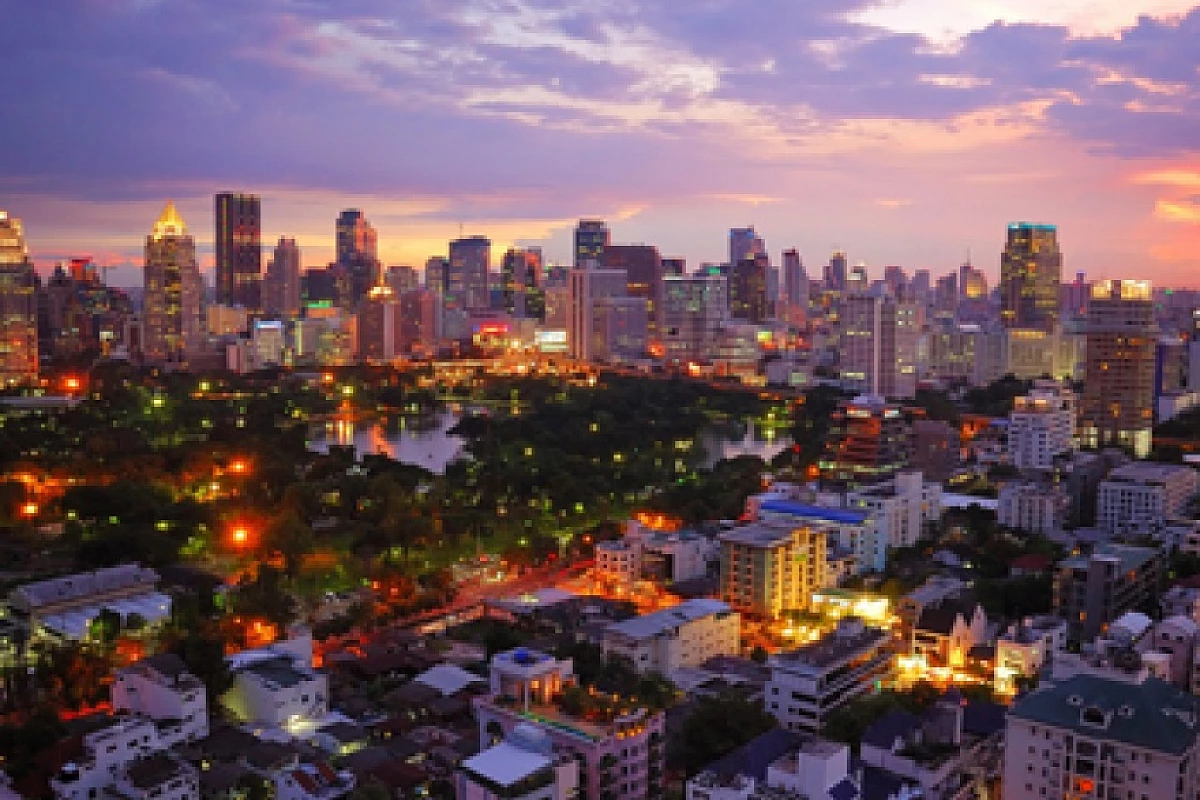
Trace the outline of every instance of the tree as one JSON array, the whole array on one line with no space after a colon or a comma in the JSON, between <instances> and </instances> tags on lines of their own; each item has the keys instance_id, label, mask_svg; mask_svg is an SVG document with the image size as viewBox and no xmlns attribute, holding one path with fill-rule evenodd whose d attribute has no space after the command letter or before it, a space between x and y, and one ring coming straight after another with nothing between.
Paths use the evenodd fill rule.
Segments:
<instances>
[{"instance_id":1,"label":"tree","mask_svg":"<svg viewBox=\"0 0 1200 800\"><path fill-rule=\"evenodd\" d=\"M267 530L266 543L268 548L282 554L287 576L293 579L299 574L303 558L311 553L315 545L315 538L311 527L303 521L295 510L287 509L270 523Z\"/></svg>"},{"instance_id":2,"label":"tree","mask_svg":"<svg viewBox=\"0 0 1200 800\"><path fill-rule=\"evenodd\" d=\"M683 723L679 735L672 740L668 753L668 761L673 768L682 769L687 776L692 776L714 761L774 727L776 721L764 711L761 704L732 697L702 698Z\"/></svg>"},{"instance_id":3,"label":"tree","mask_svg":"<svg viewBox=\"0 0 1200 800\"><path fill-rule=\"evenodd\" d=\"M766 663L769 654L765 648L761 645L756 645L751 652L750 656L751 660L757 663L762 664Z\"/></svg>"}]
</instances>

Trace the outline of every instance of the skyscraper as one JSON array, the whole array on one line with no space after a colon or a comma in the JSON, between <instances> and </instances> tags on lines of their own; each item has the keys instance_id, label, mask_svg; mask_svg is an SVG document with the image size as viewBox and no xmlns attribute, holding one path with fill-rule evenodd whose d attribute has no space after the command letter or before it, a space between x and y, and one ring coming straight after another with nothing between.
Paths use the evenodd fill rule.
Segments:
<instances>
[{"instance_id":1,"label":"skyscraper","mask_svg":"<svg viewBox=\"0 0 1200 800\"><path fill-rule=\"evenodd\" d=\"M490 308L489 281L491 241L483 236L472 236L451 241L449 245L449 269L447 279L447 293L461 297L462 307L468 311L482 311Z\"/></svg>"},{"instance_id":2,"label":"skyscraper","mask_svg":"<svg viewBox=\"0 0 1200 800\"><path fill-rule=\"evenodd\" d=\"M918 330L916 304L889 297L855 293L843 300L839 324L841 328L841 372L843 380L853 385L854 389L872 395L891 398L912 398L916 389L916 365Z\"/></svg>"},{"instance_id":3,"label":"skyscraper","mask_svg":"<svg viewBox=\"0 0 1200 800\"><path fill-rule=\"evenodd\" d=\"M21 221L0 209L0 387L35 381L38 376L39 356L38 349L37 280L33 265L29 258Z\"/></svg>"},{"instance_id":4,"label":"skyscraper","mask_svg":"<svg viewBox=\"0 0 1200 800\"><path fill-rule=\"evenodd\" d=\"M1062 259L1055 226L1020 222L1008 225L1006 246L1002 254L1000 283L1002 324L1009 328L1052 330L1058 321L1059 297L1059 285L1061 277Z\"/></svg>"},{"instance_id":5,"label":"skyscraper","mask_svg":"<svg viewBox=\"0 0 1200 800\"><path fill-rule=\"evenodd\" d=\"M799 253L795 248L784 251L782 256L783 278L783 294L784 312L776 315L793 325L801 325L805 322L808 312L810 293L809 280Z\"/></svg>"},{"instance_id":6,"label":"skyscraper","mask_svg":"<svg viewBox=\"0 0 1200 800\"><path fill-rule=\"evenodd\" d=\"M763 239L757 235L753 226L744 228L731 228L729 235L729 265L736 265L744 260L761 254L765 255L766 251Z\"/></svg>"},{"instance_id":7,"label":"skyscraper","mask_svg":"<svg viewBox=\"0 0 1200 800\"><path fill-rule=\"evenodd\" d=\"M216 258L215 275L216 300L220 305L241 306L254 312L262 308L260 280L262 271L261 238L261 203L258 195L225 192L215 195L215 219L216 223L215 254Z\"/></svg>"},{"instance_id":8,"label":"skyscraper","mask_svg":"<svg viewBox=\"0 0 1200 800\"><path fill-rule=\"evenodd\" d=\"M295 239L281 237L275 247L273 257L269 263L263 286L263 307L267 314L285 319L298 316L301 305L301 254Z\"/></svg>"},{"instance_id":9,"label":"skyscraper","mask_svg":"<svg viewBox=\"0 0 1200 800\"><path fill-rule=\"evenodd\" d=\"M194 241L172 201L168 201L145 243L144 292L144 358L151 363L185 363L188 355L199 349L201 329L201 298L203 286L196 259Z\"/></svg>"},{"instance_id":10,"label":"skyscraper","mask_svg":"<svg viewBox=\"0 0 1200 800\"><path fill-rule=\"evenodd\" d=\"M610 244L610 231L602 220L579 220L574 232L574 261L573 265L576 269L581 268L599 266L606 247Z\"/></svg>"},{"instance_id":11,"label":"skyscraper","mask_svg":"<svg viewBox=\"0 0 1200 800\"><path fill-rule=\"evenodd\" d=\"M766 254L755 254L747 257L733 264L729 280L730 318L744 320L754 323L764 322L770 315L771 310L768 295L768 275L769 263Z\"/></svg>"},{"instance_id":12,"label":"skyscraper","mask_svg":"<svg viewBox=\"0 0 1200 800\"><path fill-rule=\"evenodd\" d=\"M845 253L841 251L835 251L831 256L829 261L824 270L824 287L826 291L840 294L846 290L847 276L847 258Z\"/></svg>"},{"instance_id":13,"label":"skyscraper","mask_svg":"<svg viewBox=\"0 0 1200 800\"><path fill-rule=\"evenodd\" d=\"M340 305L349 309L355 308L366 296L369 290L379 282L379 266L377 254L377 232L359 209L348 209L341 212L335 224L336 267Z\"/></svg>"},{"instance_id":14,"label":"skyscraper","mask_svg":"<svg viewBox=\"0 0 1200 800\"><path fill-rule=\"evenodd\" d=\"M640 244L622 245L608 244L604 249L601 260L602 268L624 270L627 274L627 288L626 292L629 297L641 299L645 303L649 332L652 337L657 331L656 321L661 298L661 287L663 271L663 261L657 248L651 245Z\"/></svg>"},{"instance_id":15,"label":"skyscraper","mask_svg":"<svg viewBox=\"0 0 1200 800\"><path fill-rule=\"evenodd\" d=\"M544 314L544 303L539 303L540 288L543 281L542 266L542 253L540 248L510 248L501 259L501 283L504 299L505 311L517 318L541 318Z\"/></svg>"},{"instance_id":16,"label":"skyscraper","mask_svg":"<svg viewBox=\"0 0 1200 800\"><path fill-rule=\"evenodd\" d=\"M1151 286L1148 281L1122 280L1105 280L1093 284L1087 314L1085 375L1079 415L1079 437L1085 446L1098 447L1113 445L1128 447L1139 457L1147 455L1151 448L1151 431L1154 419L1155 347L1157 335Z\"/></svg>"}]
</instances>

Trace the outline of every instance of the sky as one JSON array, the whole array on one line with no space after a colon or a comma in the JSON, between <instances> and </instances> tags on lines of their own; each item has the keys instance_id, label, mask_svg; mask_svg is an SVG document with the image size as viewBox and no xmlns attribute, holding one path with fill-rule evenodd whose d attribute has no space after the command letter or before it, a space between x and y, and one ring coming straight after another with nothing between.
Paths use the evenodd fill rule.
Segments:
<instances>
[{"instance_id":1,"label":"sky","mask_svg":"<svg viewBox=\"0 0 1200 800\"><path fill-rule=\"evenodd\" d=\"M886 264L946 273L968 258L995 279L1008 221L1058 224L1066 276L1137 277L1165 285L1200 287L1200 13L1185 0L260 0L57 0L8 4L0 30L6 73L0 92L0 207L23 219L32 256L43 270L66 256L87 254L111 268L110 283L136 285L144 238L168 197L174 199L211 266L214 192L232 190L262 195L264 245L284 235L298 238L305 266L321 266L332 257L334 220L341 208L360 207L378 230L383 262L419 266L459 234L491 237L494 262L508 245L541 245L550 260L569 262L571 230L579 217L606 218L617 243L651 243L694 266L726 259L729 227L756 226L777 264L781 250L796 246L813 275L837 248L878 276Z\"/></svg>"}]
</instances>

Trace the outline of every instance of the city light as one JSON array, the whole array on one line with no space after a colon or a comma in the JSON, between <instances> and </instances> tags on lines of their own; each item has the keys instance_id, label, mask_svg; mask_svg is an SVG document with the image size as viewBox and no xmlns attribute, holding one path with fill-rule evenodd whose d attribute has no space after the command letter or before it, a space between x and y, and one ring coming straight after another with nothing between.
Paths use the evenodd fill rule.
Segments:
<instances>
[{"instance_id":1,"label":"city light","mask_svg":"<svg viewBox=\"0 0 1200 800\"><path fill-rule=\"evenodd\" d=\"M40 510L37 503L31 501L24 503L21 507L21 515L30 518L37 516Z\"/></svg>"}]
</instances>

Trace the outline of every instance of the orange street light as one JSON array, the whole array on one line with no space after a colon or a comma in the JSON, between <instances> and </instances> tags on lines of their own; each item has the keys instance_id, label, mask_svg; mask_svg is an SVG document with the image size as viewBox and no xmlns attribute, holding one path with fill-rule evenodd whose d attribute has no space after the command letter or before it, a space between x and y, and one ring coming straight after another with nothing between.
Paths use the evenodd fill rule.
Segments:
<instances>
[{"instance_id":1,"label":"orange street light","mask_svg":"<svg viewBox=\"0 0 1200 800\"><path fill-rule=\"evenodd\" d=\"M242 474L248 471L248 465L244 460L238 459L231 462L229 468L231 473Z\"/></svg>"},{"instance_id":2,"label":"orange street light","mask_svg":"<svg viewBox=\"0 0 1200 800\"><path fill-rule=\"evenodd\" d=\"M239 547L247 545L250 537L249 530L243 525L238 525L232 529L231 534L232 541L234 545Z\"/></svg>"},{"instance_id":3,"label":"orange street light","mask_svg":"<svg viewBox=\"0 0 1200 800\"><path fill-rule=\"evenodd\" d=\"M24 503L21 507L21 514L26 517L31 518L36 516L39 512L39 507L37 503L31 501Z\"/></svg>"}]
</instances>

